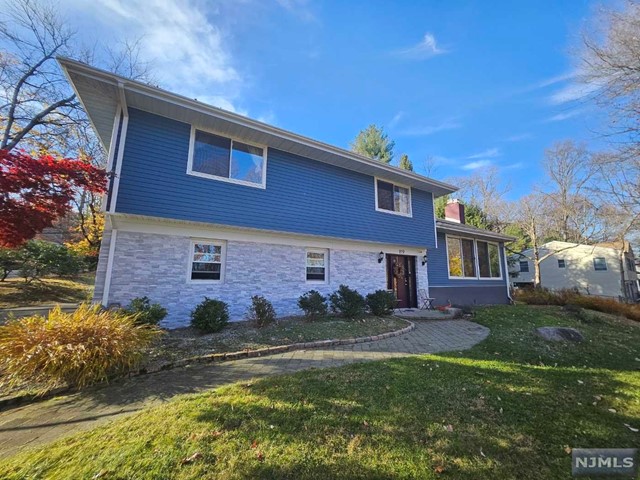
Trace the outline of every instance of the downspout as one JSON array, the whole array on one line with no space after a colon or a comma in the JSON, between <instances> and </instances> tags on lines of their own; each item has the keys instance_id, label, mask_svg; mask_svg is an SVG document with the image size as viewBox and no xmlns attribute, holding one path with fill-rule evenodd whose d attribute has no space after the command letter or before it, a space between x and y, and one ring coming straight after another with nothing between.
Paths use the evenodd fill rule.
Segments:
<instances>
[{"instance_id":1,"label":"downspout","mask_svg":"<svg viewBox=\"0 0 640 480\"><path fill-rule=\"evenodd\" d=\"M506 248L504 243L502 243L502 259L504 275L506 287L507 298L509 299L509 303L513 305L514 301L510 294L510 279L508 269L506 253Z\"/></svg>"}]
</instances>

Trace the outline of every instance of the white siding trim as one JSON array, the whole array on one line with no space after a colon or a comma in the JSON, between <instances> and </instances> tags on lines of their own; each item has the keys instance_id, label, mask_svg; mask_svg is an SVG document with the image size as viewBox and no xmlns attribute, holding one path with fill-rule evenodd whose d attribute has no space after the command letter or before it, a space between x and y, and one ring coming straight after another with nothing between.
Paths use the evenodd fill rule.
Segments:
<instances>
[{"instance_id":1,"label":"white siding trim","mask_svg":"<svg viewBox=\"0 0 640 480\"><path fill-rule=\"evenodd\" d=\"M109 294L110 287L113 268L115 249L118 230L116 229L112 229L111 234L109 246L107 265L105 276L104 289L103 287L102 305L106 307L108 306Z\"/></svg>"},{"instance_id":2,"label":"white siding trim","mask_svg":"<svg viewBox=\"0 0 640 480\"><path fill-rule=\"evenodd\" d=\"M116 206L118 193L124 153L125 144L128 126L129 117L123 84L119 84L119 94L123 117L122 128L120 134L120 140L118 148L117 156L116 171L113 180L113 187L111 197L110 212L114 213L116 210Z\"/></svg>"}]
</instances>

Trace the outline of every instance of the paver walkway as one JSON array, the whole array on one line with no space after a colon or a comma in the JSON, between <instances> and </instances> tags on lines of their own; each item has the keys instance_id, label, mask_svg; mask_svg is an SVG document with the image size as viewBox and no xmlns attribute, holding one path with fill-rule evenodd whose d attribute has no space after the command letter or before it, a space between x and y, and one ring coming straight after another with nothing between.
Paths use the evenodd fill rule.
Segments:
<instances>
[{"instance_id":1,"label":"paver walkway","mask_svg":"<svg viewBox=\"0 0 640 480\"><path fill-rule=\"evenodd\" d=\"M211 364L202 364L116 381L106 387L53 399L0 412L0 457L9 456L25 448L49 442L68 434L93 427L103 422L135 412L145 407L167 401L178 394L202 391L237 381L274 374L289 373L305 369L333 367L356 362L385 359L423 353L431 353L468 349L488 336L490 329L465 320L445 320L441 321L416 321L416 328L408 334L379 341L321 349L298 350L275 355Z\"/></svg>"}]
</instances>

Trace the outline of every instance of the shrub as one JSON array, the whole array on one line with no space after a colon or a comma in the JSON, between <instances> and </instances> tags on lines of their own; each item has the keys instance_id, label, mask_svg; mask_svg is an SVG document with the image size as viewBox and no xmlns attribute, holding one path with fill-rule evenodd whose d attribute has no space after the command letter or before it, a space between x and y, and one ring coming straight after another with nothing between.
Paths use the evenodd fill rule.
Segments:
<instances>
[{"instance_id":1,"label":"shrub","mask_svg":"<svg viewBox=\"0 0 640 480\"><path fill-rule=\"evenodd\" d=\"M167 314L167 310L158 303L151 304L150 300L147 296L134 298L126 308L125 311L136 316L136 324L158 325L161 320L165 318Z\"/></svg>"},{"instance_id":2,"label":"shrub","mask_svg":"<svg viewBox=\"0 0 640 480\"><path fill-rule=\"evenodd\" d=\"M73 313L65 313L57 306L46 318L38 315L10 321L0 328L0 365L7 383L12 386L30 383L42 393L53 388L64 385L81 387L96 382L106 380L115 375L126 373L133 369L143 357L145 350L162 333L156 326L136 325L134 316L118 311L103 310L99 305L82 304Z\"/></svg>"},{"instance_id":3,"label":"shrub","mask_svg":"<svg viewBox=\"0 0 640 480\"><path fill-rule=\"evenodd\" d=\"M0 247L0 281L4 281L12 271L19 269L21 264L19 250Z\"/></svg>"},{"instance_id":4,"label":"shrub","mask_svg":"<svg viewBox=\"0 0 640 480\"><path fill-rule=\"evenodd\" d=\"M251 296L252 303L247 312L247 317L254 322L257 327L262 327L274 322L277 315L271 302L262 296Z\"/></svg>"},{"instance_id":5,"label":"shrub","mask_svg":"<svg viewBox=\"0 0 640 480\"><path fill-rule=\"evenodd\" d=\"M27 282L42 278L43 276L53 274L61 276L75 276L81 271L82 263L80 257L71 251L64 245L38 240L31 240L24 245L20 250L19 254L21 263L20 272Z\"/></svg>"},{"instance_id":6,"label":"shrub","mask_svg":"<svg viewBox=\"0 0 640 480\"><path fill-rule=\"evenodd\" d=\"M376 290L375 292L367 294L366 299L366 303L369 310L373 315L382 316L390 314L396 306L396 298L394 293L386 290Z\"/></svg>"},{"instance_id":7,"label":"shrub","mask_svg":"<svg viewBox=\"0 0 640 480\"><path fill-rule=\"evenodd\" d=\"M342 315L344 317L352 319L362 315L364 313L366 304L364 297L356 290L351 289L345 285L340 285L337 291L331 294L329 298L332 312Z\"/></svg>"},{"instance_id":8,"label":"shrub","mask_svg":"<svg viewBox=\"0 0 640 480\"><path fill-rule=\"evenodd\" d=\"M227 325L229 320L228 305L222 301L205 297L203 301L195 307L191 314L191 325L196 328L206 333L213 333L221 331Z\"/></svg>"},{"instance_id":9,"label":"shrub","mask_svg":"<svg viewBox=\"0 0 640 480\"><path fill-rule=\"evenodd\" d=\"M311 321L315 320L319 317L326 315L328 310L325 297L315 290L310 290L298 298L298 305L300 309L304 311L306 317Z\"/></svg>"},{"instance_id":10,"label":"shrub","mask_svg":"<svg viewBox=\"0 0 640 480\"><path fill-rule=\"evenodd\" d=\"M571 305L604 313L622 316L636 321L640 321L640 305L622 303L614 299L590 295L582 295L576 290L566 290L552 291L542 288L535 289L525 289L517 291L514 298L525 303L535 305L558 305L562 306Z\"/></svg>"}]
</instances>

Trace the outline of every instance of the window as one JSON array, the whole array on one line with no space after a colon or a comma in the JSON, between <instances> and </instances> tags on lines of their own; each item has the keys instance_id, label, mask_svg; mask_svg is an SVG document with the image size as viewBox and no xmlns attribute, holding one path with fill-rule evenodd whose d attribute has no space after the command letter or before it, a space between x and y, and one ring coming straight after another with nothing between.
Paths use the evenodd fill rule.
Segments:
<instances>
[{"instance_id":1,"label":"window","mask_svg":"<svg viewBox=\"0 0 640 480\"><path fill-rule=\"evenodd\" d=\"M558 268L565 268L566 264L565 265L565 260L563 259L558 259Z\"/></svg>"},{"instance_id":2,"label":"window","mask_svg":"<svg viewBox=\"0 0 640 480\"><path fill-rule=\"evenodd\" d=\"M478 262L479 270L479 278L500 278L501 274L499 250L497 245L492 243L481 241L477 241Z\"/></svg>"},{"instance_id":3,"label":"window","mask_svg":"<svg viewBox=\"0 0 640 480\"><path fill-rule=\"evenodd\" d=\"M221 280L222 270L222 265L223 247L221 243L213 243L196 241L192 243L191 252L191 257L190 280L195 281L217 281Z\"/></svg>"},{"instance_id":4,"label":"window","mask_svg":"<svg viewBox=\"0 0 640 480\"><path fill-rule=\"evenodd\" d=\"M265 149L247 144L224 137L193 129L192 136L188 172L190 174L223 180L246 185L264 187L265 177Z\"/></svg>"},{"instance_id":5,"label":"window","mask_svg":"<svg viewBox=\"0 0 640 480\"><path fill-rule=\"evenodd\" d=\"M597 257L593 259L594 265L594 269L597 271L606 271L607 269L606 261L604 257Z\"/></svg>"},{"instance_id":6,"label":"window","mask_svg":"<svg viewBox=\"0 0 640 480\"><path fill-rule=\"evenodd\" d=\"M306 278L307 282L323 283L327 281L328 250L307 250L306 255Z\"/></svg>"},{"instance_id":7,"label":"window","mask_svg":"<svg viewBox=\"0 0 640 480\"><path fill-rule=\"evenodd\" d=\"M376 209L380 211L385 211L407 216L411 216L411 199L410 190L411 189L380 180L376 180Z\"/></svg>"},{"instance_id":8,"label":"window","mask_svg":"<svg viewBox=\"0 0 640 480\"><path fill-rule=\"evenodd\" d=\"M520 272L525 272L525 273L530 271L529 268L529 262L527 261L521 261L519 262L520 268Z\"/></svg>"},{"instance_id":9,"label":"window","mask_svg":"<svg viewBox=\"0 0 640 480\"><path fill-rule=\"evenodd\" d=\"M475 278L476 276L474 252L474 244L473 240L467 239L462 239L454 237L447 237L447 247L449 262L449 277L468 277Z\"/></svg>"}]
</instances>

